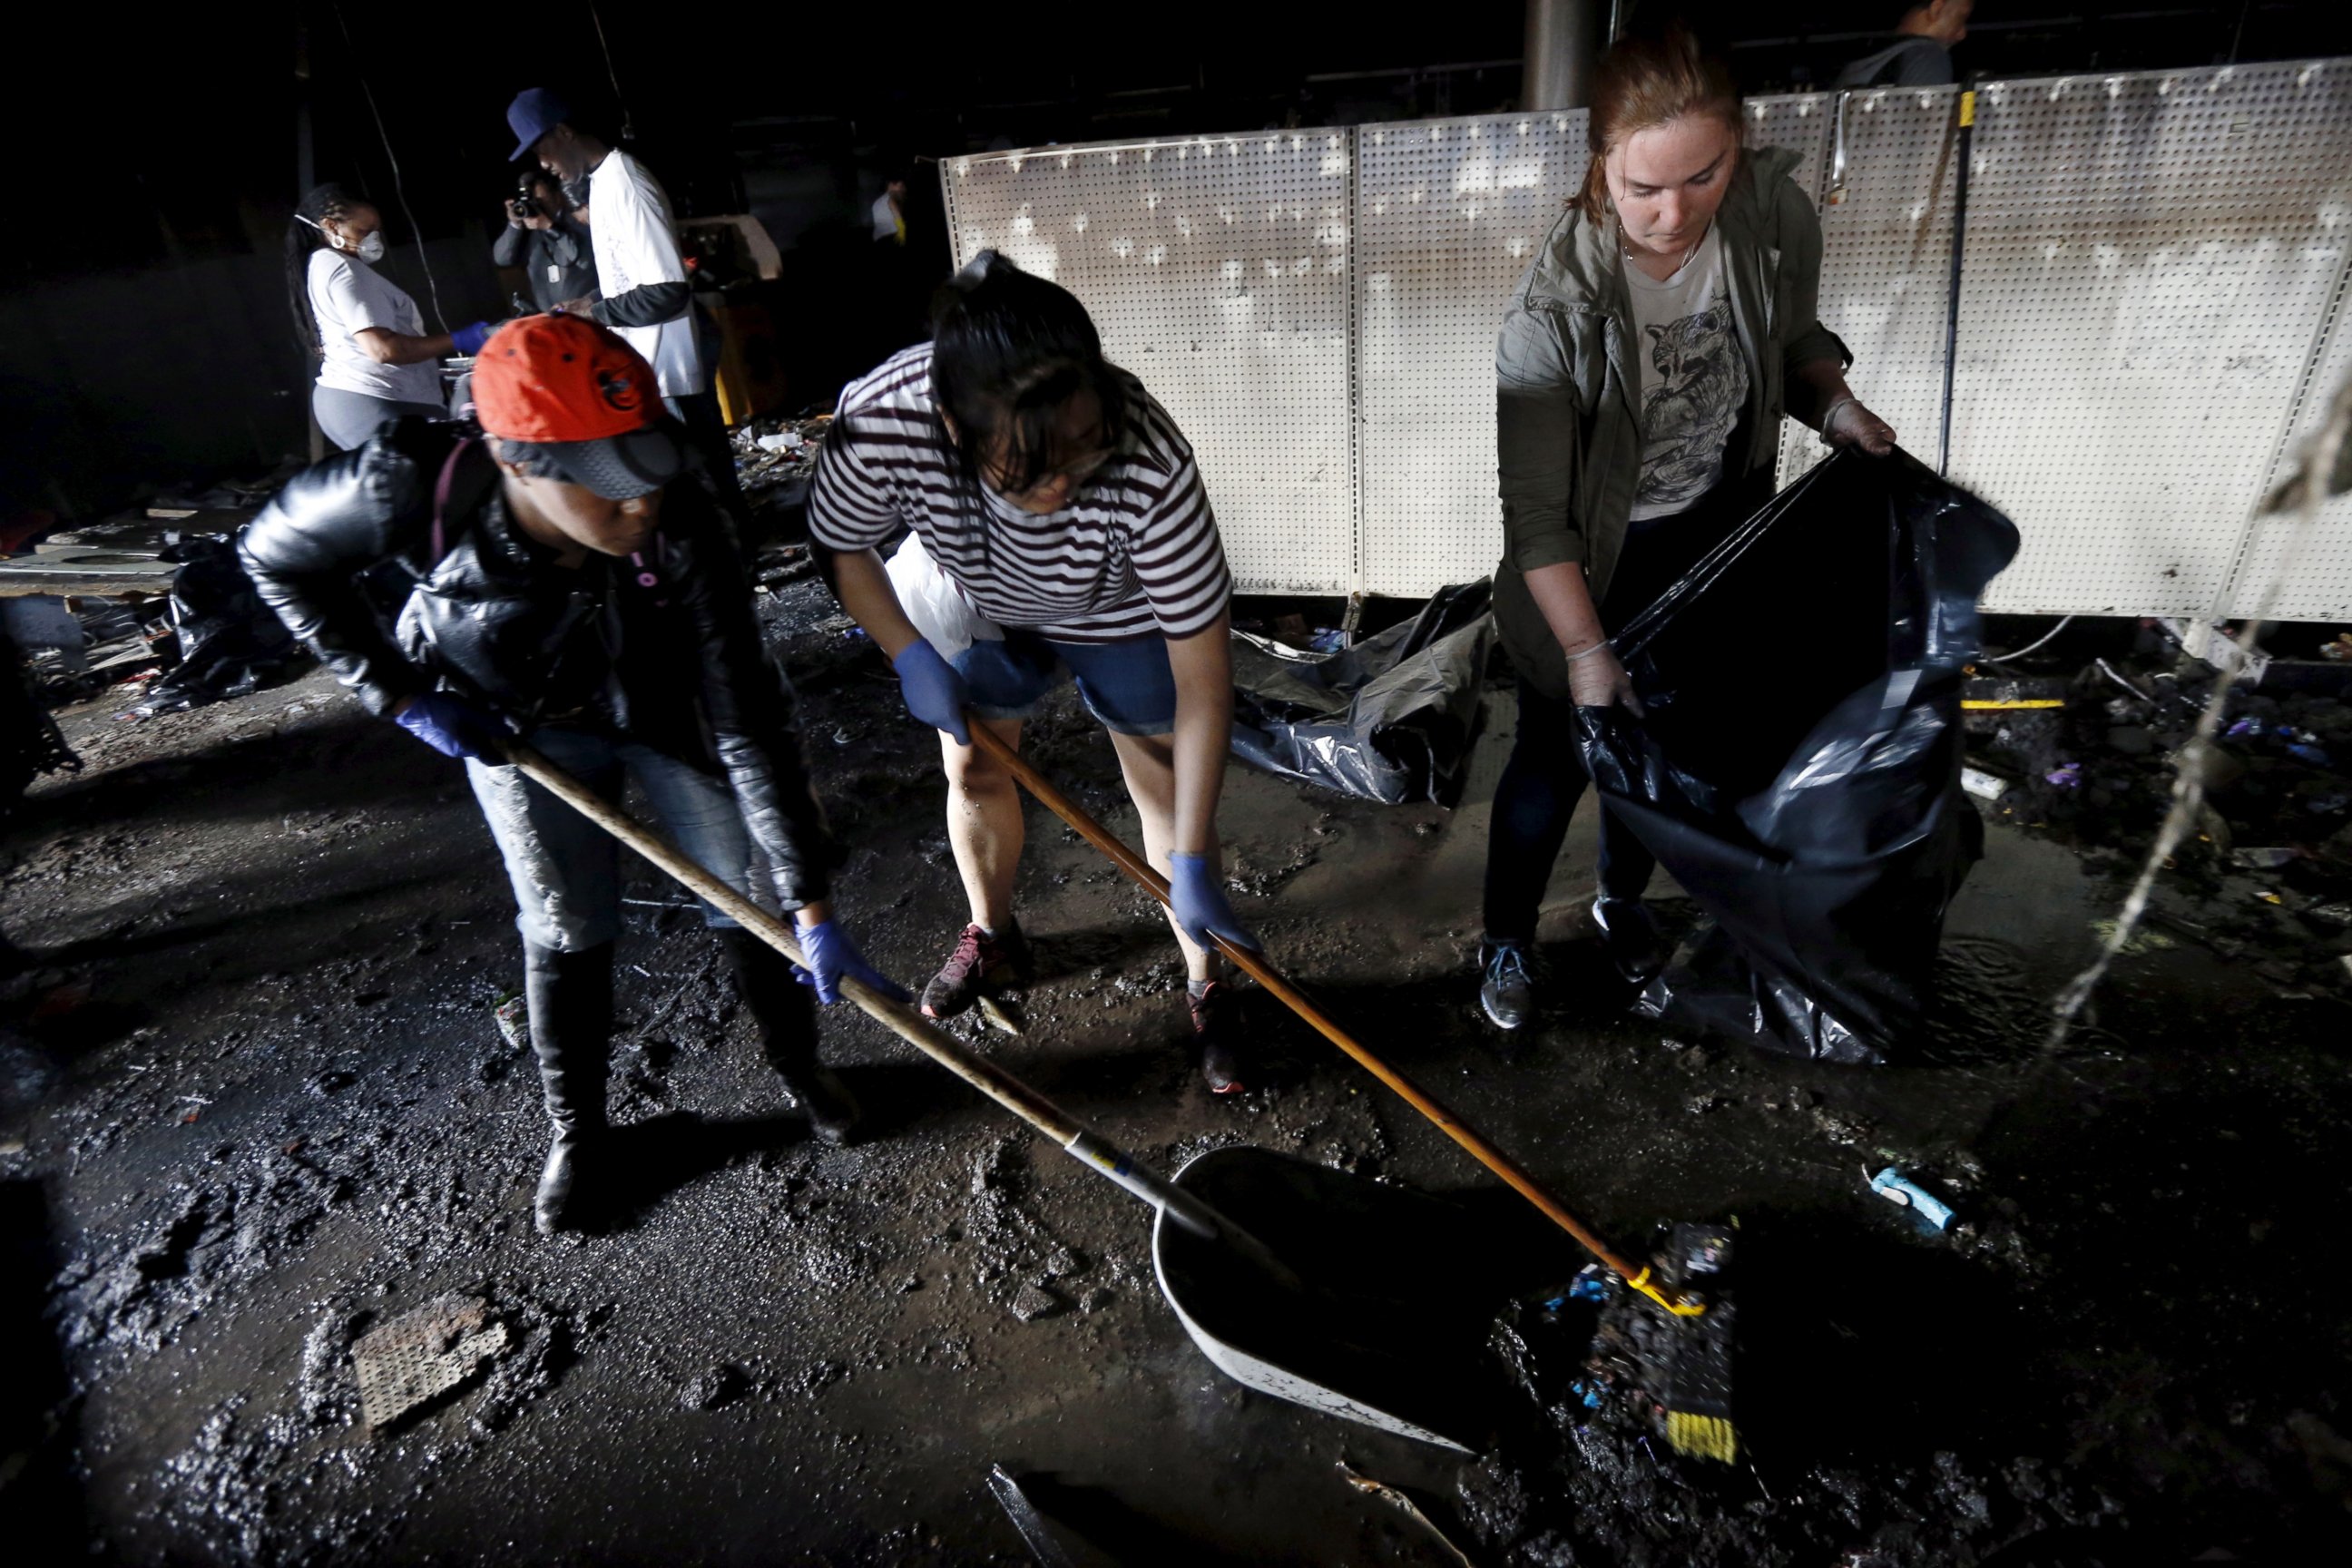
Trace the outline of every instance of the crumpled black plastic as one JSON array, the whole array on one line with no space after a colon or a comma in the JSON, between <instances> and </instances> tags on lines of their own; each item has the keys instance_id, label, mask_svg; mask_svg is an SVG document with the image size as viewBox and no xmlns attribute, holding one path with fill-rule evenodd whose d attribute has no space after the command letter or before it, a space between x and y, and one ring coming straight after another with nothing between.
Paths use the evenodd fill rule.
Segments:
<instances>
[{"instance_id":1,"label":"crumpled black plastic","mask_svg":"<svg viewBox=\"0 0 2352 1568\"><path fill-rule=\"evenodd\" d=\"M1285 658L1254 639L1237 636L1234 649L1236 693L1232 748L1235 754L1266 771L1388 805L1430 800L1451 807L1463 793L1485 666L1494 636L1490 583L1483 581L1440 589L1414 617L1340 652L1314 658Z\"/></svg>"},{"instance_id":2,"label":"crumpled black plastic","mask_svg":"<svg viewBox=\"0 0 2352 1568\"><path fill-rule=\"evenodd\" d=\"M178 711L246 695L276 682L304 657L282 622L261 601L228 538L202 534L186 538L159 552L163 559L180 562L170 596L181 662L153 683L135 711L146 715Z\"/></svg>"},{"instance_id":3,"label":"crumpled black plastic","mask_svg":"<svg viewBox=\"0 0 2352 1568\"><path fill-rule=\"evenodd\" d=\"M1636 1011L1782 1053L1844 1063L1883 1063L1917 1035L1948 905L1982 848L1983 825L1960 787L1962 667L1979 651L1978 595L2017 552L2019 531L2007 517L1903 453L1878 459L1849 451L1832 457L1771 500L1619 635L1616 646L1649 715L1638 721L1622 708L1578 710L1579 746L1607 804L1712 918L1683 959L1649 984Z\"/></svg>"}]
</instances>

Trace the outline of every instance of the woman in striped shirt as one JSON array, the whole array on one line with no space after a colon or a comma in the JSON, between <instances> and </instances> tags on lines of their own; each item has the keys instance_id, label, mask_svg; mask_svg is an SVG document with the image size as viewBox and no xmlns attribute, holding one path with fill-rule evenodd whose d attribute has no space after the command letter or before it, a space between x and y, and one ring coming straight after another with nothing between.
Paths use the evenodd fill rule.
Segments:
<instances>
[{"instance_id":1,"label":"woman in striped shirt","mask_svg":"<svg viewBox=\"0 0 2352 1568\"><path fill-rule=\"evenodd\" d=\"M845 390L812 489L810 528L842 605L892 658L909 712L942 731L950 834L971 918L921 1001L932 1017L954 1016L986 994L1033 977L1029 955L1011 900L1024 832L1021 800L1010 773L969 742L968 721L1018 746L1022 719L1066 678L1109 736L1141 821L1147 858L1171 879L1173 924L1187 962L1190 1006L1204 1078L1219 1094L1242 1089L1236 1001L1208 943L1210 932L1255 949L1223 894L1215 816L1230 736L1233 695L1227 619L1231 584L1216 527L1189 444L1137 380L1105 360L1092 320L1068 291L983 251L940 292L933 342L904 351ZM886 567L878 548L908 530L914 537Z\"/></svg>"}]
</instances>

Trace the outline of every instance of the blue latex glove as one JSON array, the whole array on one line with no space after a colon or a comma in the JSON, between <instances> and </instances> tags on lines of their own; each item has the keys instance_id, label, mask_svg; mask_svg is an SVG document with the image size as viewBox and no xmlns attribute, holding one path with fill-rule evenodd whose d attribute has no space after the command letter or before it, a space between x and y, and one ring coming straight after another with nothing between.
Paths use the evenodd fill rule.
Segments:
<instances>
[{"instance_id":1,"label":"blue latex glove","mask_svg":"<svg viewBox=\"0 0 2352 1568\"><path fill-rule=\"evenodd\" d=\"M1214 952L1212 933L1251 952L1262 951L1262 944L1243 927L1230 907L1215 861L1207 854L1178 852L1171 854L1170 885L1172 911L1178 925L1197 946Z\"/></svg>"},{"instance_id":2,"label":"blue latex glove","mask_svg":"<svg viewBox=\"0 0 2352 1568\"><path fill-rule=\"evenodd\" d=\"M871 966L835 921L827 920L812 926L798 927L796 935L809 967L794 966L798 982L814 986L820 1003L830 1006L840 1000L839 980L849 976L881 993L902 1002L909 1001L909 994Z\"/></svg>"},{"instance_id":3,"label":"blue latex glove","mask_svg":"<svg viewBox=\"0 0 2352 1568\"><path fill-rule=\"evenodd\" d=\"M507 762L500 744L509 735L497 720L461 698L444 692L433 692L415 697L394 717L397 724L445 754L456 758L472 758L496 766Z\"/></svg>"},{"instance_id":4,"label":"blue latex glove","mask_svg":"<svg viewBox=\"0 0 2352 1568\"><path fill-rule=\"evenodd\" d=\"M478 321L452 331L453 347L457 354L469 357L478 356L497 329L496 324L484 321Z\"/></svg>"},{"instance_id":5,"label":"blue latex glove","mask_svg":"<svg viewBox=\"0 0 2352 1568\"><path fill-rule=\"evenodd\" d=\"M892 660L902 685L902 696L909 713L922 722L950 735L961 745L971 744L963 709L966 690L964 680L928 641L918 637Z\"/></svg>"}]
</instances>

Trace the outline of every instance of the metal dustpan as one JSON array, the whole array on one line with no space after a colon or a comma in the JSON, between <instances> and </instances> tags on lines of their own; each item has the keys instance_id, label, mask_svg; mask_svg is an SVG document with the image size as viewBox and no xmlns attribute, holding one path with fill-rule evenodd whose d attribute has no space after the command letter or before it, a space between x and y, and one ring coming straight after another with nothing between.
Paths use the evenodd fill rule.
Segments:
<instances>
[{"instance_id":1,"label":"metal dustpan","mask_svg":"<svg viewBox=\"0 0 2352 1568\"><path fill-rule=\"evenodd\" d=\"M1246 1226L1250 1237L1296 1275L1269 1280L1246 1249L1201 1237L1172 1205L1162 1205L1154 1228L1154 1262L1161 1290L1197 1347L1229 1377L1258 1392L1396 1434L1467 1453L1476 1452L1491 1427L1498 1373L1485 1347L1496 1305L1530 1279L1504 1279L1500 1264L1525 1253L1492 1240L1492 1226L1454 1203L1252 1146L1234 1146L1196 1156L1171 1184L1229 1223Z\"/></svg>"}]
</instances>

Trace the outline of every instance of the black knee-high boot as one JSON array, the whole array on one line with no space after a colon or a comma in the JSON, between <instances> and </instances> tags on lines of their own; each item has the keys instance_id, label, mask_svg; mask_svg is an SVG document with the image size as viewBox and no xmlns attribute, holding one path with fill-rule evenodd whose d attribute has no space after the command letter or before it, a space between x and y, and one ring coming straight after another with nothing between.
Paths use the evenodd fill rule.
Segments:
<instances>
[{"instance_id":1,"label":"black knee-high boot","mask_svg":"<svg viewBox=\"0 0 2352 1568\"><path fill-rule=\"evenodd\" d=\"M817 1058L815 1006L812 989L797 983L792 963L753 934L740 929L724 929L719 932L732 968L738 991L757 1024L767 1059L806 1113L817 1136L836 1146L848 1141L859 1118L859 1108L844 1083Z\"/></svg>"},{"instance_id":2,"label":"black knee-high boot","mask_svg":"<svg viewBox=\"0 0 2352 1568\"><path fill-rule=\"evenodd\" d=\"M554 1136L535 1198L534 1223L543 1235L576 1226L575 1165L606 1131L606 1092L613 1015L613 943L577 952L566 952L525 942L526 986L533 1048L541 1069L542 1089Z\"/></svg>"}]
</instances>

